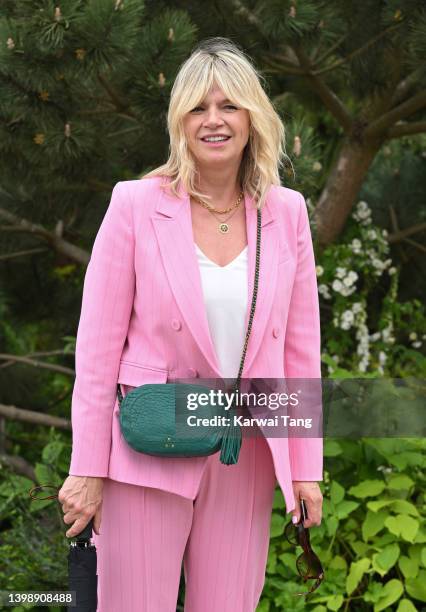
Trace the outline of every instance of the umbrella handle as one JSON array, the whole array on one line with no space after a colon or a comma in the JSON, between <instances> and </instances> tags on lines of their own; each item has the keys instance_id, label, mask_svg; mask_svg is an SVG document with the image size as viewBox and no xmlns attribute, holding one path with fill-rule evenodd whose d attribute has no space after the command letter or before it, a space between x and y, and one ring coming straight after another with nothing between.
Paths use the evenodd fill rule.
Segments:
<instances>
[{"instance_id":1,"label":"umbrella handle","mask_svg":"<svg viewBox=\"0 0 426 612\"><path fill-rule=\"evenodd\" d=\"M89 522L82 531L75 536L72 536L75 538L80 541L81 540L89 540L92 536L92 531L94 524L94 517L92 517Z\"/></svg>"}]
</instances>

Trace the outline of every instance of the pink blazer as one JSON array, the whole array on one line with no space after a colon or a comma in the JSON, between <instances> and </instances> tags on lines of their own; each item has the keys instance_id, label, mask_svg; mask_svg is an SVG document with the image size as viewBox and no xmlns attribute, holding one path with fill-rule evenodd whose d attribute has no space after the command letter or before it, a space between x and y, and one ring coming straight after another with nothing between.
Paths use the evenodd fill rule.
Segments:
<instances>
[{"instance_id":1,"label":"pink blazer","mask_svg":"<svg viewBox=\"0 0 426 612\"><path fill-rule=\"evenodd\" d=\"M76 346L76 375L72 398L72 451L69 475L108 477L122 482L159 488L193 499L196 495L207 457L173 459L142 454L129 447L121 435L116 388L117 382L133 387L148 383L164 383L170 378L222 378L209 330L193 236L188 193L181 186L179 199L159 188L162 177L118 182L114 187L110 203L95 240L85 279ZM242 378L320 378L320 319L314 255L305 200L299 192L282 186L271 186L262 214L261 270L255 313ZM278 483L284 495L287 513L295 507L292 480L322 481L322 438L268 437ZM256 210L252 198L246 200L246 223L248 239L249 304L252 296L256 245Z\"/></svg>"}]
</instances>

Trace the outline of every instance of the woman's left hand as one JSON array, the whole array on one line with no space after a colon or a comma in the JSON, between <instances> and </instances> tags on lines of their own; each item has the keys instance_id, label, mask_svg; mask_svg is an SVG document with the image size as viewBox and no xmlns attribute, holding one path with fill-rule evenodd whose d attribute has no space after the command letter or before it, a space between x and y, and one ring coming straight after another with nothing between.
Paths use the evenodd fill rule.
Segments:
<instances>
[{"instance_id":1,"label":"woman's left hand","mask_svg":"<svg viewBox=\"0 0 426 612\"><path fill-rule=\"evenodd\" d=\"M303 526L308 528L315 525L320 526L322 515L322 505L323 497L318 482L298 481L293 481L293 490L295 499L296 507L292 512L293 516L293 522L299 522L301 515L300 499L304 499L308 517Z\"/></svg>"}]
</instances>

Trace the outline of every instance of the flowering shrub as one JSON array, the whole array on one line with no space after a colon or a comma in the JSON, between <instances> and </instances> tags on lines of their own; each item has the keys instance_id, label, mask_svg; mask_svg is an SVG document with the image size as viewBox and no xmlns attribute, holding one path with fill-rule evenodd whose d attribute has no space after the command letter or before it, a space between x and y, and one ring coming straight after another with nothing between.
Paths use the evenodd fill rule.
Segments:
<instances>
[{"instance_id":1,"label":"flowering shrub","mask_svg":"<svg viewBox=\"0 0 426 612\"><path fill-rule=\"evenodd\" d=\"M426 318L424 308L420 301L415 299L401 304L397 301L398 292L399 270L392 263L386 231L372 224L371 211L366 202L359 201L343 235L341 243L329 245L317 259L318 291L323 312L330 312L330 317L322 315L323 362L327 364L329 373L335 373L337 368L343 368L356 374L371 373L396 377L407 375L420 375L426 373L426 360L420 350L426 337Z\"/></svg>"}]
</instances>

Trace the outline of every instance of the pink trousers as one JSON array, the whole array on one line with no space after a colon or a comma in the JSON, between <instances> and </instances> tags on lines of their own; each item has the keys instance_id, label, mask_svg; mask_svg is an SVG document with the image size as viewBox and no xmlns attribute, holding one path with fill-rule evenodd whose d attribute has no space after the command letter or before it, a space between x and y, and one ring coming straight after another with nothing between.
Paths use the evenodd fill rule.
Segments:
<instances>
[{"instance_id":1,"label":"pink trousers","mask_svg":"<svg viewBox=\"0 0 426 612\"><path fill-rule=\"evenodd\" d=\"M219 452L208 457L198 493L194 500L155 488L134 485L106 479L104 486L100 536L94 535L98 561L98 612L176 612L182 561L184 566L185 588L185 612L255 612L264 585L270 535L270 525L276 478L269 446L263 436L251 438L245 436L237 465L228 466L219 462Z\"/></svg>"}]
</instances>

